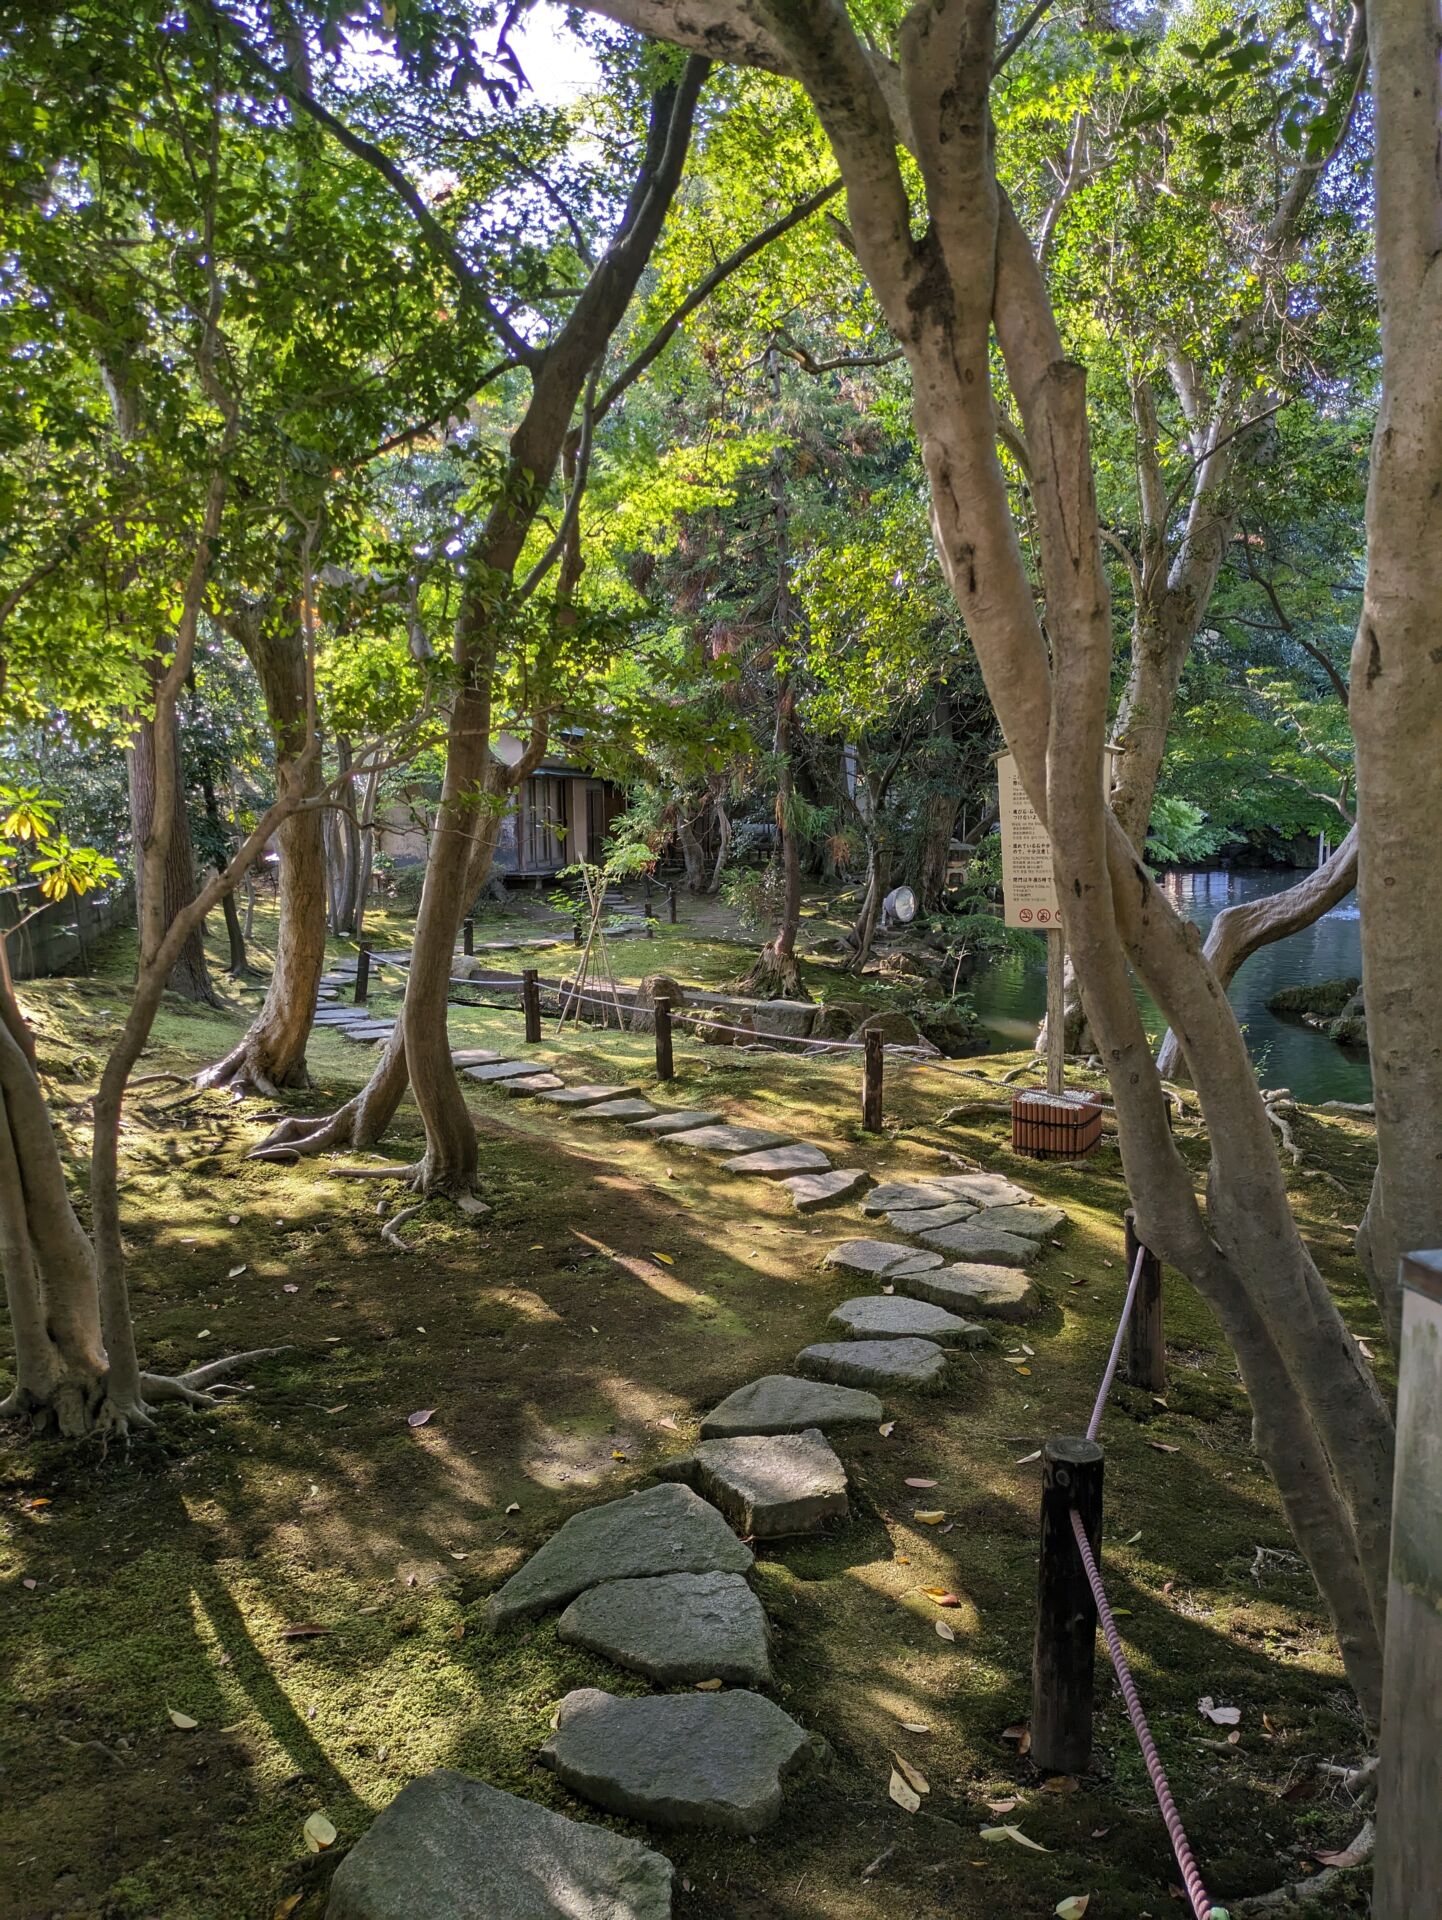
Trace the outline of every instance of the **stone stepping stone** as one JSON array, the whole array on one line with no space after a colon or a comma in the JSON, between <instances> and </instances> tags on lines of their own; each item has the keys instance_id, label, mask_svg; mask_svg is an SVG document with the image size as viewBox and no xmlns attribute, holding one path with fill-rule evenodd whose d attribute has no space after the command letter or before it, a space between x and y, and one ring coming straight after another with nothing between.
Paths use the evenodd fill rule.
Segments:
<instances>
[{"instance_id":1,"label":"stone stepping stone","mask_svg":"<svg viewBox=\"0 0 1442 1920\"><path fill-rule=\"evenodd\" d=\"M671 1110L658 1112L650 1118L636 1123L636 1130L659 1136L699 1129L716 1123L720 1118L720 1114L700 1111Z\"/></svg>"},{"instance_id":2,"label":"stone stepping stone","mask_svg":"<svg viewBox=\"0 0 1442 1920\"><path fill-rule=\"evenodd\" d=\"M1021 1205L1035 1198L1031 1193L998 1174L979 1173L971 1174L938 1176L930 1179L929 1184L942 1187L950 1197L966 1199L983 1209L1007 1205Z\"/></svg>"},{"instance_id":3,"label":"stone stepping stone","mask_svg":"<svg viewBox=\"0 0 1442 1920\"><path fill-rule=\"evenodd\" d=\"M781 1813L784 1783L819 1762L826 1744L808 1733L776 1704L751 1691L678 1694L624 1699L589 1687L569 1693L559 1705L557 1727L537 1757L571 1790L610 1812L665 1828L703 1827L750 1835L772 1826Z\"/></svg>"},{"instance_id":4,"label":"stone stepping stone","mask_svg":"<svg viewBox=\"0 0 1442 1920\"><path fill-rule=\"evenodd\" d=\"M506 1057L497 1051L485 1048L473 1048L471 1049L453 1049L450 1056L453 1064L460 1068L497 1062Z\"/></svg>"},{"instance_id":5,"label":"stone stepping stone","mask_svg":"<svg viewBox=\"0 0 1442 1920\"><path fill-rule=\"evenodd\" d=\"M787 1135L748 1127L724 1123L706 1125L672 1135L673 1144L704 1151L733 1155L743 1154L788 1144Z\"/></svg>"},{"instance_id":6,"label":"stone stepping stone","mask_svg":"<svg viewBox=\"0 0 1442 1920\"><path fill-rule=\"evenodd\" d=\"M924 1391L936 1390L946 1383L947 1359L942 1347L928 1339L906 1337L821 1343L803 1349L795 1361L798 1371L813 1378L854 1387L904 1387Z\"/></svg>"},{"instance_id":7,"label":"stone stepping stone","mask_svg":"<svg viewBox=\"0 0 1442 1920\"><path fill-rule=\"evenodd\" d=\"M857 1427L876 1426L885 1417L882 1402L870 1393L781 1374L766 1375L735 1390L702 1419L700 1430L702 1441L738 1436L801 1433L813 1427L825 1433Z\"/></svg>"},{"instance_id":8,"label":"stone stepping stone","mask_svg":"<svg viewBox=\"0 0 1442 1920\"><path fill-rule=\"evenodd\" d=\"M650 1102L638 1097L624 1097L582 1107L574 1114L577 1121L601 1120L634 1122L650 1116L656 1111Z\"/></svg>"},{"instance_id":9,"label":"stone stepping stone","mask_svg":"<svg viewBox=\"0 0 1442 1920\"><path fill-rule=\"evenodd\" d=\"M940 1255L918 1254L916 1250L900 1243L860 1238L845 1241L832 1248L826 1257L825 1266L880 1276L890 1276L903 1269L909 1272L926 1270L927 1266L939 1266L945 1263Z\"/></svg>"},{"instance_id":10,"label":"stone stepping stone","mask_svg":"<svg viewBox=\"0 0 1442 1920\"><path fill-rule=\"evenodd\" d=\"M683 1686L714 1678L743 1687L768 1687L772 1684L767 1623L760 1603L742 1575L727 1573L678 1574L614 1581L589 1589L569 1605L558 1620L558 1638L598 1654L663 1686Z\"/></svg>"},{"instance_id":11,"label":"stone stepping stone","mask_svg":"<svg viewBox=\"0 0 1442 1920\"><path fill-rule=\"evenodd\" d=\"M748 1538L765 1539L815 1532L829 1520L845 1520L849 1514L845 1468L818 1427L794 1433L706 1440L692 1452L660 1468L663 1478L681 1480L718 1507L739 1533Z\"/></svg>"},{"instance_id":12,"label":"stone stepping stone","mask_svg":"<svg viewBox=\"0 0 1442 1920\"><path fill-rule=\"evenodd\" d=\"M371 1024L363 1009L343 1008L322 1008L313 1015L313 1024L324 1026L344 1026L358 1024Z\"/></svg>"},{"instance_id":13,"label":"stone stepping stone","mask_svg":"<svg viewBox=\"0 0 1442 1920\"><path fill-rule=\"evenodd\" d=\"M542 1071L502 1080L496 1083L498 1090L506 1094L525 1096L549 1092L562 1087L564 1083L560 1076L548 1071Z\"/></svg>"},{"instance_id":14,"label":"stone stepping stone","mask_svg":"<svg viewBox=\"0 0 1442 1920\"><path fill-rule=\"evenodd\" d=\"M843 1303L831 1313L828 1320L854 1339L879 1340L918 1337L946 1347L972 1347L986 1343L989 1337L985 1328L926 1301L895 1295L862 1296Z\"/></svg>"},{"instance_id":15,"label":"stone stepping stone","mask_svg":"<svg viewBox=\"0 0 1442 1920\"><path fill-rule=\"evenodd\" d=\"M789 1174L826 1171L831 1167L830 1159L822 1150L808 1143L798 1143L743 1154L723 1161L724 1168L732 1173L777 1177Z\"/></svg>"},{"instance_id":16,"label":"stone stepping stone","mask_svg":"<svg viewBox=\"0 0 1442 1920\"><path fill-rule=\"evenodd\" d=\"M1017 1205L1006 1205L988 1209L979 1224L990 1230L999 1229L1029 1238L1040 1239L1053 1235L1066 1225L1068 1217L1064 1211L1054 1206L1042 1205L1025 1206Z\"/></svg>"},{"instance_id":17,"label":"stone stepping stone","mask_svg":"<svg viewBox=\"0 0 1442 1920\"><path fill-rule=\"evenodd\" d=\"M955 1224L976 1217L979 1210L968 1203L954 1202L944 1206L935 1208L895 1210L887 1214L888 1223L898 1231L910 1234L918 1234L924 1230Z\"/></svg>"},{"instance_id":18,"label":"stone stepping stone","mask_svg":"<svg viewBox=\"0 0 1442 1920\"><path fill-rule=\"evenodd\" d=\"M862 1204L863 1213L881 1215L895 1208L918 1209L942 1207L954 1201L955 1196L933 1182L888 1181L878 1185L868 1194Z\"/></svg>"},{"instance_id":19,"label":"stone stepping stone","mask_svg":"<svg viewBox=\"0 0 1442 1920\"><path fill-rule=\"evenodd\" d=\"M438 1769L407 1784L345 1856L331 1880L326 1911L331 1920L492 1920L499 1914L510 1920L670 1920L672 1863L637 1841L596 1825L572 1819L450 1769Z\"/></svg>"},{"instance_id":20,"label":"stone stepping stone","mask_svg":"<svg viewBox=\"0 0 1442 1920\"><path fill-rule=\"evenodd\" d=\"M541 1098L563 1106L583 1107L624 1097L628 1091L624 1087L593 1084L573 1086L542 1094Z\"/></svg>"},{"instance_id":21,"label":"stone stepping stone","mask_svg":"<svg viewBox=\"0 0 1442 1920\"><path fill-rule=\"evenodd\" d=\"M489 1063L470 1066L461 1070L466 1077L481 1083L505 1080L534 1074L537 1070L537 1062L511 1059L498 1059Z\"/></svg>"},{"instance_id":22,"label":"stone stepping stone","mask_svg":"<svg viewBox=\"0 0 1442 1920\"><path fill-rule=\"evenodd\" d=\"M346 1040L358 1043L387 1039L395 1030L395 1021L350 1024L341 1029L341 1037Z\"/></svg>"},{"instance_id":23,"label":"stone stepping stone","mask_svg":"<svg viewBox=\"0 0 1442 1920\"><path fill-rule=\"evenodd\" d=\"M863 1168L851 1168L819 1173L805 1173L783 1179L781 1183L791 1194L797 1212L805 1215L840 1203L864 1187L870 1177Z\"/></svg>"},{"instance_id":24,"label":"stone stepping stone","mask_svg":"<svg viewBox=\"0 0 1442 1920\"><path fill-rule=\"evenodd\" d=\"M564 1605L586 1590L607 1581L683 1572L748 1572L753 1558L715 1509L688 1488L670 1482L574 1514L488 1601L489 1618L497 1624Z\"/></svg>"},{"instance_id":25,"label":"stone stepping stone","mask_svg":"<svg viewBox=\"0 0 1442 1920\"><path fill-rule=\"evenodd\" d=\"M1014 1322L1024 1321L1034 1314L1041 1302L1035 1283L1013 1269L993 1265L959 1264L923 1274L903 1276L900 1283L908 1294L954 1312Z\"/></svg>"},{"instance_id":26,"label":"stone stepping stone","mask_svg":"<svg viewBox=\"0 0 1442 1920\"><path fill-rule=\"evenodd\" d=\"M916 1236L929 1248L957 1256L970 1263L986 1263L1009 1267L1025 1267L1036 1258L1040 1250L1038 1242L1025 1236L987 1227L984 1215L980 1219L918 1232Z\"/></svg>"}]
</instances>

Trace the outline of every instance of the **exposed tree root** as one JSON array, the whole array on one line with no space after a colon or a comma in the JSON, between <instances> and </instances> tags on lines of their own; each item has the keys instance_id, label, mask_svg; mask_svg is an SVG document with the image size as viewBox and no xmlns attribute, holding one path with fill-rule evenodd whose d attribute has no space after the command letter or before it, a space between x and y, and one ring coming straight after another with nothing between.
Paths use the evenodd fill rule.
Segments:
<instances>
[{"instance_id":1,"label":"exposed tree root","mask_svg":"<svg viewBox=\"0 0 1442 1920\"><path fill-rule=\"evenodd\" d=\"M251 1363L289 1350L285 1347L271 1347L224 1356L176 1376L142 1373L139 1398L123 1400L112 1396L103 1377L85 1388L72 1384L61 1387L52 1399L40 1402L16 1389L0 1403L0 1419L25 1420L36 1433L52 1428L65 1438L99 1438L103 1444L154 1429L154 1408L174 1401L195 1409L211 1408L221 1403L209 1389L227 1375Z\"/></svg>"},{"instance_id":2,"label":"exposed tree root","mask_svg":"<svg viewBox=\"0 0 1442 1920\"><path fill-rule=\"evenodd\" d=\"M757 998L808 1001L812 998L801 980L799 962L794 954L779 955L771 943L762 948L752 968L737 982L735 992Z\"/></svg>"},{"instance_id":3,"label":"exposed tree root","mask_svg":"<svg viewBox=\"0 0 1442 1920\"><path fill-rule=\"evenodd\" d=\"M261 1159L273 1157L277 1148L287 1149L287 1157L298 1158L326 1151L336 1147L361 1145L354 1136L360 1105L359 1099L354 1099L329 1116L292 1116L281 1121L247 1157Z\"/></svg>"},{"instance_id":4,"label":"exposed tree root","mask_svg":"<svg viewBox=\"0 0 1442 1920\"><path fill-rule=\"evenodd\" d=\"M399 1228L422 1210L424 1202L420 1202L402 1209L382 1225L380 1230L382 1239L399 1252L410 1253L414 1251L399 1235Z\"/></svg>"},{"instance_id":5,"label":"exposed tree root","mask_svg":"<svg viewBox=\"0 0 1442 1920\"><path fill-rule=\"evenodd\" d=\"M1336 1864L1325 1867L1321 1873L1287 1884L1268 1893L1243 1900L1230 1908L1235 1920L1253 1920L1253 1916L1277 1915L1314 1910L1318 1899L1347 1874L1366 1864L1372 1856L1375 1840L1374 1823L1368 1819Z\"/></svg>"}]
</instances>

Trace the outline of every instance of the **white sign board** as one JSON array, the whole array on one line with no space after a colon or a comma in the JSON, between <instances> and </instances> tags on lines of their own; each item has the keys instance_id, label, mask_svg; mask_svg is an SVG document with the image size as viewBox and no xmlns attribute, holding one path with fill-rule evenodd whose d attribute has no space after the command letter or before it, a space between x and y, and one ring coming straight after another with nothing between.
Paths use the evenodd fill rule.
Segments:
<instances>
[{"instance_id":1,"label":"white sign board","mask_svg":"<svg viewBox=\"0 0 1442 1920\"><path fill-rule=\"evenodd\" d=\"M1005 925L1043 931L1060 928L1062 924L1054 878L1049 834L1029 801L1010 753L997 756L1000 831L1002 842L1004 909ZM1110 791L1115 749L1108 747L1103 754L1104 791Z\"/></svg>"},{"instance_id":2,"label":"white sign board","mask_svg":"<svg viewBox=\"0 0 1442 1920\"><path fill-rule=\"evenodd\" d=\"M1006 752L998 757L999 817L1002 844L1004 916L1006 926L1043 930L1061 925L1049 834L1028 798L1018 774L1014 757Z\"/></svg>"}]
</instances>

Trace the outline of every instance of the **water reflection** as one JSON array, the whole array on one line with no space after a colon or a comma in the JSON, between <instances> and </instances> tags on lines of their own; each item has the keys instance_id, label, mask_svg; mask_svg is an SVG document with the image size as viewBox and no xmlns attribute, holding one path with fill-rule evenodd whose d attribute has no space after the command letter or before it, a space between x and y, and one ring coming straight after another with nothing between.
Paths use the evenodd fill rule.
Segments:
<instances>
[{"instance_id":1,"label":"water reflection","mask_svg":"<svg viewBox=\"0 0 1442 1920\"><path fill-rule=\"evenodd\" d=\"M1269 1014L1265 1002L1283 987L1358 975L1361 969L1358 915L1354 896L1304 930L1253 955L1238 972L1229 993L1263 1086L1288 1086L1299 1099L1312 1102L1328 1099L1366 1100L1371 1098L1370 1072L1365 1058L1342 1050L1324 1035ZM971 983L977 1011L1000 1047L1013 1048L1033 1042L1045 1007L1045 972L1040 940L1036 956L1008 956L987 966ZM1303 877L1297 872L1217 869L1165 873L1158 882L1172 904L1205 932L1220 911L1234 902L1272 895ZM1150 999L1138 989L1138 999L1149 1031L1158 1037L1162 1024Z\"/></svg>"}]
</instances>

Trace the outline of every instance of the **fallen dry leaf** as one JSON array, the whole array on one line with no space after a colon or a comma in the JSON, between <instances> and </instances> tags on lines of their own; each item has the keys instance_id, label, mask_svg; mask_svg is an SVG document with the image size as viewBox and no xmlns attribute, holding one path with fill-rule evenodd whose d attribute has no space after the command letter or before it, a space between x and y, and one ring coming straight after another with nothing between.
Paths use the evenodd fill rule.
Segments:
<instances>
[{"instance_id":1,"label":"fallen dry leaf","mask_svg":"<svg viewBox=\"0 0 1442 1920\"><path fill-rule=\"evenodd\" d=\"M657 1425L665 1429L674 1431L678 1429L678 1421L672 1416L663 1416L657 1421Z\"/></svg>"},{"instance_id":2,"label":"fallen dry leaf","mask_svg":"<svg viewBox=\"0 0 1442 1920\"><path fill-rule=\"evenodd\" d=\"M1039 1449L1021 1457L1013 1463L1017 1466L1034 1463L1040 1460L1041 1456Z\"/></svg>"},{"instance_id":3,"label":"fallen dry leaf","mask_svg":"<svg viewBox=\"0 0 1442 1920\"><path fill-rule=\"evenodd\" d=\"M878 1431L881 1437L889 1437L894 1430L896 1423L895 1421L888 1421L879 1426Z\"/></svg>"},{"instance_id":4,"label":"fallen dry leaf","mask_svg":"<svg viewBox=\"0 0 1442 1920\"><path fill-rule=\"evenodd\" d=\"M929 1793L929 1784L924 1775L901 1755L893 1751L892 1758L895 1766L915 1792L922 1795Z\"/></svg>"},{"instance_id":5,"label":"fallen dry leaf","mask_svg":"<svg viewBox=\"0 0 1442 1920\"><path fill-rule=\"evenodd\" d=\"M988 1810L995 1815L999 1816L1014 1810L1019 1803L1018 1797L1014 1796L1005 1799L984 1802Z\"/></svg>"},{"instance_id":6,"label":"fallen dry leaf","mask_svg":"<svg viewBox=\"0 0 1442 1920\"><path fill-rule=\"evenodd\" d=\"M919 1489L930 1489L935 1487L939 1484L935 1479L921 1478L907 1478L904 1483L908 1487Z\"/></svg>"},{"instance_id":7,"label":"fallen dry leaf","mask_svg":"<svg viewBox=\"0 0 1442 1920\"><path fill-rule=\"evenodd\" d=\"M1154 1450L1168 1454L1174 1454L1180 1452L1180 1447L1175 1444L1167 1443L1157 1440L1150 1440L1146 1443Z\"/></svg>"},{"instance_id":8,"label":"fallen dry leaf","mask_svg":"<svg viewBox=\"0 0 1442 1920\"><path fill-rule=\"evenodd\" d=\"M899 1725L904 1730L914 1734L929 1734L931 1730L927 1723L900 1721Z\"/></svg>"},{"instance_id":9,"label":"fallen dry leaf","mask_svg":"<svg viewBox=\"0 0 1442 1920\"><path fill-rule=\"evenodd\" d=\"M504 1510L507 1514L520 1512L520 1502L511 1502Z\"/></svg>"},{"instance_id":10,"label":"fallen dry leaf","mask_svg":"<svg viewBox=\"0 0 1442 1920\"><path fill-rule=\"evenodd\" d=\"M914 1813L919 1810L921 1803L920 1795L911 1787L899 1771L893 1768L890 1775L888 1792L890 1799L909 1813Z\"/></svg>"},{"instance_id":11,"label":"fallen dry leaf","mask_svg":"<svg viewBox=\"0 0 1442 1920\"><path fill-rule=\"evenodd\" d=\"M228 1224L235 1226L239 1225L241 1217L235 1214L228 1215Z\"/></svg>"},{"instance_id":12,"label":"fallen dry leaf","mask_svg":"<svg viewBox=\"0 0 1442 1920\"><path fill-rule=\"evenodd\" d=\"M1065 1898L1058 1903L1054 1910L1056 1920L1082 1920L1088 1909L1090 1902L1089 1895L1078 1895Z\"/></svg>"},{"instance_id":13,"label":"fallen dry leaf","mask_svg":"<svg viewBox=\"0 0 1442 1920\"><path fill-rule=\"evenodd\" d=\"M724 1683L718 1678L710 1678L694 1684L695 1690L706 1691L720 1691Z\"/></svg>"},{"instance_id":14,"label":"fallen dry leaf","mask_svg":"<svg viewBox=\"0 0 1442 1920\"><path fill-rule=\"evenodd\" d=\"M1009 1823L996 1826L984 1827L980 1830L980 1837L987 1841L1010 1840L1027 1849L1045 1853L1052 1850L1029 1838L1016 1826Z\"/></svg>"},{"instance_id":15,"label":"fallen dry leaf","mask_svg":"<svg viewBox=\"0 0 1442 1920\"><path fill-rule=\"evenodd\" d=\"M305 1895L298 1892L285 1896L277 1905L271 1920L288 1920Z\"/></svg>"},{"instance_id":16,"label":"fallen dry leaf","mask_svg":"<svg viewBox=\"0 0 1442 1920\"><path fill-rule=\"evenodd\" d=\"M238 1277L246 1272L248 1267L243 1263L230 1269L226 1278L233 1279Z\"/></svg>"},{"instance_id":17,"label":"fallen dry leaf","mask_svg":"<svg viewBox=\"0 0 1442 1920\"><path fill-rule=\"evenodd\" d=\"M652 1258L667 1266L674 1266L675 1262L674 1257L666 1253L653 1250Z\"/></svg>"},{"instance_id":18,"label":"fallen dry leaf","mask_svg":"<svg viewBox=\"0 0 1442 1920\"><path fill-rule=\"evenodd\" d=\"M1041 1788L1042 1792L1055 1795L1068 1794L1078 1791L1080 1782L1074 1777L1067 1775L1052 1775L1044 1782Z\"/></svg>"},{"instance_id":19,"label":"fallen dry leaf","mask_svg":"<svg viewBox=\"0 0 1442 1920\"><path fill-rule=\"evenodd\" d=\"M914 1512L913 1517L919 1523L930 1526L939 1525L946 1517L946 1510L918 1510Z\"/></svg>"},{"instance_id":20,"label":"fallen dry leaf","mask_svg":"<svg viewBox=\"0 0 1442 1920\"><path fill-rule=\"evenodd\" d=\"M934 1623L934 1627L938 1636L949 1642L954 1642L957 1634L948 1621L939 1618Z\"/></svg>"},{"instance_id":21,"label":"fallen dry leaf","mask_svg":"<svg viewBox=\"0 0 1442 1920\"><path fill-rule=\"evenodd\" d=\"M1321 1865L1344 1870L1363 1864L1371 1855L1373 1848L1373 1831L1371 1822L1366 1822L1352 1844L1345 1849L1318 1853L1314 1856Z\"/></svg>"},{"instance_id":22,"label":"fallen dry leaf","mask_svg":"<svg viewBox=\"0 0 1442 1920\"><path fill-rule=\"evenodd\" d=\"M407 1416L407 1425L412 1428L419 1428L427 1424L433 1418L436 1408L416 1410Z\"/></svg>"},{"instance_id":23,"label":"fallen dry leaf","mask_svg":"<svg viewBox=\"0 0 1442 1920\"><path fill-rule=\"evenodd\" d=\"M328 1848L335 1842L337 1835L335 1828L324 1813L317 1812L311 1814L304 1823L303 1833L310 1851L318 1853Z\"/></svg>"},{"instance_id":24,"label":"fallen dry leaf","mask_svg":"<svg viewBox=\"0 0 1442 1920\"><path fill-rule=\"evenodd\" d=\"M1024 1756L1030 1751L1031 1737L1028 1723L1019 1723L1005 1729L1000 1737L1005 1741L1016 1743L1019 1756Z\"/></svg>"},{"instance_id":25,"label":"fallen dry leaf","mask_svg":"<svg viewBox=\"0 0 1442 1920\"><path fill-rule=\"evenodd\" d=\"M941 1607L959 1607L961 1603L958 1597L952 1592L946 1589L937 1587L928 1587L923 1589L924 1593L933 1600L935 1604Z\"/></svg>"},{"instance_id":26,"label":"fallen dry leaf","mask_svg":"<svg viewBox=\"0 0 1442 1920\"><path fill-rule=\"evenodd\" d=\"M180 1730L195 1730L199 1724L197 1720L169 1706L167 1710L172 1724Z\"/></svg>"},{"instance_id":27,"label":"fallen dry leaf","mask_svg":"<svg viewBox=\"0 0 1442 1920\"><path fill-rule=\"evenodd\" d=\"M881 1292L886 1295L894 1295L895 1289L893 1285L882 1286Z\"/></svg>"},{"instance_id":28,"label":"fallen dry leaf","mask_svg":"<svg viewBox=\"0 0 1442 1920\"><path fill-rule=\"evenodd\" d=\"M1241 1717L1241 1710L1233 1706L1217 1706L1211 1696L1205 1696L1198 1700L1198 1709L1211 1723L1220 1726L1234 1727L1239 1724Z\"/></svg>"},{"instance_id":29,"label":"fallen dry leaf","mask_svg":"<svg viewBox=\"0 0 1442 1920\"><path fill-rule=\"evenodd\" d=\"M293 1640L327 1636L333 1630L316 1624L306 1623L283 1626L279 1634L280 1638Z\"/></svg>"}]
</instances>

